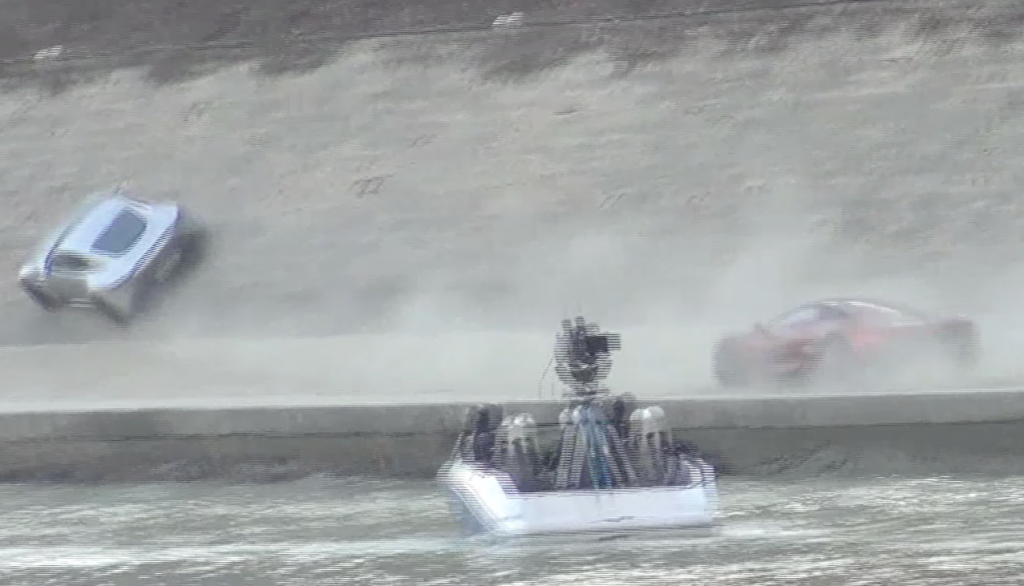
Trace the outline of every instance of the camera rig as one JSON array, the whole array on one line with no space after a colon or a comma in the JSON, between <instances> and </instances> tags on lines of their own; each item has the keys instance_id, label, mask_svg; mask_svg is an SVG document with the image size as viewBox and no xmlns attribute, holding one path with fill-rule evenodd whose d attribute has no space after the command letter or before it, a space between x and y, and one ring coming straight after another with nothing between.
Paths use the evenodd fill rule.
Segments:
<instances>
[{"instance_id":1,"label":"camera rig","mask_svg":"<svg viewBox=\"0 0 1024 586\"><path fill-rule=\"evenodd\" d=\"M595 322L587 322L583 316L577 316L573 319L563 319L561 323L561 332L557 335L554 355L555 361L555 371L560 381L567 386L566 396L578 398L585 398L608 394L609 390L601 384L610 372L612 365L611 353L621 349L621 337L619 333L602 332Z\"/></svg>"},{"instance_id":2,"label":"camera rig","mask_svg":"<svg viewBox=\"0 0 1024 586\"><path fill-rule=\"evenodd\" d=\"M609 375L612 364L611 354L621 349L620 334L601 331L597 324L579 317L562 320L562 329L556 336L554 361L556 374L567 387L564 396L568 403L558 414L558 439L542 445L536 421L530 413L505 414L504 407L495 403L475 405L467 411L463 429L454 447L451 462L460 460L504 471L519 492L533 492L689 485L704 478L706 466L701 460L690 458L693 448L674 439L663 409L658 406L639 406L631 393L614 394L601 383Z\"/></svg>"}]
</instances>

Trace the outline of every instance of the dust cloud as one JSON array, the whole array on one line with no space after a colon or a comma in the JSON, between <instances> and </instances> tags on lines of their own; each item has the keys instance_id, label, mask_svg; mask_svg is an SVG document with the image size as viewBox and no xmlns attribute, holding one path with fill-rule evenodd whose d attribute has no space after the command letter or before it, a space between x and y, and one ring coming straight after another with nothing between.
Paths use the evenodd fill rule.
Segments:
<instances>
[{"instance_id":1,"label":"dust cloud","mask_svg":"<svg viewBox=\"0 0 1024 586\"><path fill-rule=\"evenodd\" d=\"M618 40L642 35L643 23L591 35L585 49L561 52L565 59L527 73L531 43L580 48L580 28L358 41L321 68L270 78L243 62L176 84L154 85L141 70L123 69L52 96L28 85L0 96L3 223L0 227L0 270L11 275L27 246L84 192L127 179L141 195L179 199L205 217L217 234L211 261L126 334L81 315L40 316L9 282L0 293L8 344L208 338L265 339L366 334L467 332L443 352L481 351L473 332L536 333L538 341L520 355L495 340L486 380L507 369L543 369L533 361L562 316L581 312L625 336L613 381L646 394L671 394L710 384L710 350L717 338L820 295L867 295L975 317L984 332L985 362L968 386L1020 380L1021 303L1024 204L1017 193L1023 160L1021 43L966 30L921 33L923 16L903 13L881 21L870 36L839 21L868 17L850 12L806 16L806 32L754 35L739 43L725 31L764 23L678 25L674 51L652 60L626 59Z\"/></svg>"}]
</instances>

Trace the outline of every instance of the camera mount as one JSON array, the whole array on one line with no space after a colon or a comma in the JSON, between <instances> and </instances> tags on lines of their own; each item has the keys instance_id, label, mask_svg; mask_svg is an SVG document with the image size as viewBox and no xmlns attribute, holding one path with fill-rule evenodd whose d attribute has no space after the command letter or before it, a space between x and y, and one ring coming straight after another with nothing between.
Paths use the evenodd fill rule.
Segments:
<instances>
[{"instance_id":1,"label":"camera mount","mask_svg":"<svg viewBox=\"0 0 1024 586\"><path fill-rule=\"evenodd\" d=\"M568 388L566 395L577 397L590 397L608 394L608 390L600 384L609 374L612 366L611 352L621 350L621 337L619 333L602 332L596 323L587 321L583 316L576 316L573 320L563 319L561 324L562 328L556 338L555 355L555 371L559 378Z\"/></svg>"}]
</instances>

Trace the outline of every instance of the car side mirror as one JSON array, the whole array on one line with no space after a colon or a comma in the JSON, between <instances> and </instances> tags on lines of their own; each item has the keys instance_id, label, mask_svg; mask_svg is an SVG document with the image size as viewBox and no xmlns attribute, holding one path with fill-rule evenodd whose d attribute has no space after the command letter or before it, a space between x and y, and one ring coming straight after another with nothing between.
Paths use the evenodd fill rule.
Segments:
<instances>
[{"instance_id":1,"label":"car side mirror","mask_svg":"<svg viewBox=\"0 0 1024 586\"><path fill-rule=\"evenodd\" d=\"M759 333L759 334L768 335L769 333L762 323L758 322L753 325L755 326L754 327L755 331Z\"/></svg>"}]
</instances>

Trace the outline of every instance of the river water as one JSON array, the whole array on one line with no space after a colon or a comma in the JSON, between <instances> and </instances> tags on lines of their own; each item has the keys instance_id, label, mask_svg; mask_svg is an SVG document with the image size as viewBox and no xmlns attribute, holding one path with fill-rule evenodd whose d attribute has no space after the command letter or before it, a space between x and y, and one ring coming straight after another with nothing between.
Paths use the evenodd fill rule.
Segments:
<instances>
[{"instance_id":1,"label":"river water","mask_svg":"<svg viewBox=\"0 0 1024 586\"><path fill-rule=\"evenodd\" d=\"M270 585L396 585L543 586L696 585L974 585L1019 584L1024 571L1024 478L1014 478L764 481L726 481L721 488L726 513L721 527L709 532L614 539L552 538L501 543L479 543L461 539L447 513L445 501L429 482L387 482L320 478L280 484L236 485L213 483L112 486L0 486L0 583L19 586Z\"/></svg>"}]
</instances>

